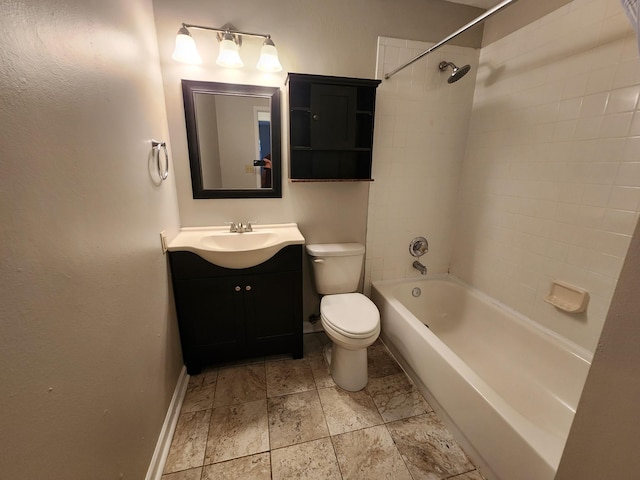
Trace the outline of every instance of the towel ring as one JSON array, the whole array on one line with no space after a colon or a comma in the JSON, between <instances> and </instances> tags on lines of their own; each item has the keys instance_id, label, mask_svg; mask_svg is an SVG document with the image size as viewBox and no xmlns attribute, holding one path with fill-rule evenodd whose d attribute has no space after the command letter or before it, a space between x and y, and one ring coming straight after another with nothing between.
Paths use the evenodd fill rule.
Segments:
<instances>
[{"instance_id":1,"label":"towel ring","mask_svg":"<svg viewBox=\"0 0 640 480\"><path fill-rule=\"evenodd\" d=\"M168 178L169 166L169 159L167 150L166 146L166 142L162 142L154 140L151 140L153 154L156 164L159 176L162 181L166 180ZM161 164L160 153L162 148L164 152L164 165Z\"/></svg>"}]
</instances>

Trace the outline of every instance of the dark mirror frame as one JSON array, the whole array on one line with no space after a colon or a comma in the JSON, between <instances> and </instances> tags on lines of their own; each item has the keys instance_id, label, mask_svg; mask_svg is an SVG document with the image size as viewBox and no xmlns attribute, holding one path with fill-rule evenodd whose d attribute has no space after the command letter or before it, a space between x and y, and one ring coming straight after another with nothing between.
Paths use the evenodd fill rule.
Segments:
<instances>
[{"instance_id":1,"label":"dark mirror frame","mask_svg":"<svg viewBox=\"0 0 640 480\"><path fill-rule=\"evenodd\" d=\"M282 198L281 142L281 111L280 88L272 87L211 82L186 80L182 79L183 96L193 195L193 199L228 198ZM272 188L238 189L205 189L203 185L201 163L195 112L194 93L204 93L234 96L270 98L271 136Z\"/></svg>"}]
</instances>

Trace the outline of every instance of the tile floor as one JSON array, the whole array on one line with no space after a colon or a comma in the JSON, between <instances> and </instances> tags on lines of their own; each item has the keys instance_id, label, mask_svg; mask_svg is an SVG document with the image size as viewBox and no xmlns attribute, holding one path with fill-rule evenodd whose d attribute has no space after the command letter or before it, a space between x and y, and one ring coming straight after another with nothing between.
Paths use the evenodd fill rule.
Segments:
<instances>
[{"instance_id":1,"label":"tile floor","mask_svg":"<svg viewBox=\"0 0 640 480\"><path fill-rule=\"evenodd\" d=\"M369 348L369 384L361 392L347 392L335 386L322 351L328 340L324 332L304 335L305 358L298 360L287 358L256 359L253 363L212 368L199 375L191 377L163 474L162 480L279 480L284 479L343 480L424 480L448 479L465 480L484 480L439 420L429 405L379 340Z\"/></svg>"}]
</instances>

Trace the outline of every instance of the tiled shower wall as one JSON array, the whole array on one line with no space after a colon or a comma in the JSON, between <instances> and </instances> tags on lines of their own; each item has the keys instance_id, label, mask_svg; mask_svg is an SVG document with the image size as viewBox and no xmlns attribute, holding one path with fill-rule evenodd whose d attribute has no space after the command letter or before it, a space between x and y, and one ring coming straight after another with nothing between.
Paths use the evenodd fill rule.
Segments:
<instances>
[{"instance_id":1,"label":"tiled shower wall","mask_svg":"<svg viewBox=\"0 0 640 480\"><path fill-rule=\"evenodd\" d=\"M459 192L451 270L453 274L550 329L593 351L596 345L640 209L640 63L635 35L617 0L577 0L481 50L469 135ZM560 279L590 291L591 299L586 314L566 314L543 301L553 279Z\"/></svg>"},{"instance_id":2,"label":"tiled shower wall","mask_svg":"<svg viewBox=\"0 0 640 480\"><path fill-rule=\"evenodd\" d=\"M373 170L374 181L370 187L365 278L365 293L369 290L371 280L396 279L419 275L418 271L412 268L413 257L409 253L409 243L415 236L425 236L429 240L430 250L421 260L429 267L429 273L447 273L450 264L456 200L463 161L474 88L474 78L477 70L479 50L446 45L379 85L377 96ZM380 37L378 47L377 79L432 45L426 43ZM471 64L472 70L463 80L449 85L446 80L449 74L440 72L437 65L444 59L459 65Z\"/></svg>"}]
</instances>

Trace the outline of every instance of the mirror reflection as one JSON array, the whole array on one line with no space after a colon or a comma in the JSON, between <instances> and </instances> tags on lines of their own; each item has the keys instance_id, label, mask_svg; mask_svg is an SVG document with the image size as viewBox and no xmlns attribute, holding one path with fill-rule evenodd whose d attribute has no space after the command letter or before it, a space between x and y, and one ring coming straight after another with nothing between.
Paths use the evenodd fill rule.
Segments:
<instances>
[{"instance_id":1,"label":"mirror reflection","mask_svg":"<svg viewBox=\"0 0 640 480\"><path fill-rule=\"evenodd\" d=\"M265 87L182 80L194 198L281 197L280 165L280 139L279 88Z\"/></svg>"}]
</instances>

